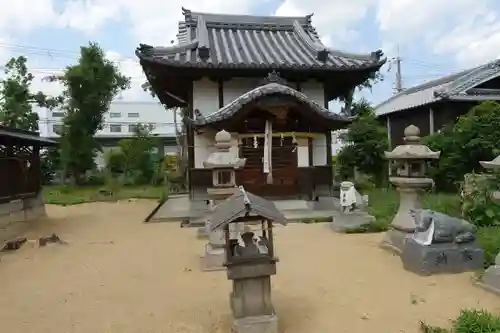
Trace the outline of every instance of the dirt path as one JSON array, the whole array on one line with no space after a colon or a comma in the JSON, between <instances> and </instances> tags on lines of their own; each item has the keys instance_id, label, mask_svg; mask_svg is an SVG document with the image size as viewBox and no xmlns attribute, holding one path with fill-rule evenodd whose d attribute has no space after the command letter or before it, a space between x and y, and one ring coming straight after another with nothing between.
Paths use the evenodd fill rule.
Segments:
<instances>
[{"instance_id":1,"label":"dirt path","mask_svg":"<svg viewBox=\"0 0 500 333\"><path fill-rule=\"evenodd\" d=\"M16 253L2 256L0 264L0 320L2 332L18 333L169 333L173 332L206 333L230 332L231 319L228 301L230 283L223 272L200 272L199 256L203 254L204 241L195 239L195 229L181 229L177 223L141 224L142 219L156 206L154 202L134 201L117 203L98 203L67 207L48 206L49 220L38 224L30 234L31 238L55 232L70 244L37 248L28 244ZM500 314L500 299L473 286L469 274L422 278L404 271L398 258L379 249L377 245L382 235L341 235L330 232L324 224L310 225L291 225L277 230L278 273L273 279L273 297L282 333L357 332L388 333L404 332L409 333L417 332L420 319L435 324L445 325L465 307L485 308Z\"/></svg>"}]
</instances>

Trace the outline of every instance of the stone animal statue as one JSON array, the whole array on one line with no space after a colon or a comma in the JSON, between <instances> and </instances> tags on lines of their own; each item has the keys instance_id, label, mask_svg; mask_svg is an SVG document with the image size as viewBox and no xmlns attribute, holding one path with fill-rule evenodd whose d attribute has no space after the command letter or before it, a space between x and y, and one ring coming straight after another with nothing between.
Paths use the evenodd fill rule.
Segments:
<instances>
[{"instance_id":1,"label":"stone animal statue","mask_svg":"<svg viewBox=\"0 0 500 333\"><path fill-rule=\"evenodd\" d=\"M426 209L411 209L410 214L413 218L416 224L416 232L424 232L428 231L434 221L434 231L432 239L432 243L458 243L456 244L473 242L476 238L476 227L467 221L441 213Z\"/></svg>"}]
</instances>

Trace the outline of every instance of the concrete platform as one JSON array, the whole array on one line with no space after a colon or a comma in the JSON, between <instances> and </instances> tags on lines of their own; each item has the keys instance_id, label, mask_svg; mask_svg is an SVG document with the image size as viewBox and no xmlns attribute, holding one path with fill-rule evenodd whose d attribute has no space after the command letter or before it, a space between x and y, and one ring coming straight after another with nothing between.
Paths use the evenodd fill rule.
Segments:
<instances>
[{"instance_id":1,"label":"concrete platform","mask_svg":"<svg viewBox=\"0 0 500 333\"><path fill-rule=\"evenodd\" d=\"M338 214L340 205L338 198L328 197L320 197L317 201L297 200L277 200L273 201L276 206L285 216L288 222L305 222L309 221L320 222L331 222L334 215ZM204 216L208 213L208 206L204 200L195 201L189 199L188 194L184 195L177 195L170 198L165 202L151 218L147 223L158 222L177 222L188 221L187 226L192 227L203 227L205 224Z\"/></svg>"},{"instance_id":2,"label":"concrete platform","mask_svg":"<svg viewBox=\"0 0 500 333\"><path fill-rule=\"evenodd\" d=\"M204 217L208 212L208 207L204 200L196 201L190 201L188 195L178 195L171 198L162 205L149 221L149 223L156 222L174 222L189 221L188 227L204 227ZM297 200L275 200L274 202L277 207L285 216L288 222L303 222L307 220L315 220L315 222L328 222L332 221L332 216L338 213L336 202L338 199L329 197L327 198L321 198L317 201Z\"/></svg>"}]
</instances>

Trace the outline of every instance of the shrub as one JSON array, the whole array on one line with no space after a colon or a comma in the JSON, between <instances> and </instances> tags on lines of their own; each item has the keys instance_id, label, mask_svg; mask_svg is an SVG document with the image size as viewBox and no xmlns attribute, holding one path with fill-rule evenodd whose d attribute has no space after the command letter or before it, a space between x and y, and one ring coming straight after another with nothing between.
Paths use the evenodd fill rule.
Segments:
<instances>
[{"instance_id":1,"label":"shrub","mask_svg":"<svg viewBox=\"0 0 500 333\"><path fill-rule=\"evenodd\" d=\"M439 133L430 136L425 139L426 143L431 149L441 151L441 155L440 159L429 164L429 173L436 182L436 187L441 190L456 190L460 181L462 181L465 174L478 170L483 171L478 161L491 160L499 153L500 131L500 104L490 101L486 101L474 107L466 114L458 118L458 121L452 126L447 126Z\"/></svg>"},{"instance_id":2,"label":"shrub","mask_svg":"<svg viewBox=\"0 0 500 333\"><path fill-rule=\"evenodd\" d=\"M375 113L370 107L364 105L361 112L358 113L358 118L349 125L348 131L345 135L345 140L348 144L344 146L337 156L339 175L347 174L356 167L358 171L372 177L374 183L380 186L387 177L387 162L384 156L384 151L388 149L387 138L387 133L385 127L380 124L376 118Z\"/></svg>"},{"instance_id":3,"label":"shrub","mask_svg":"<svg viewBox=\"0 0 500 333\"><path fill-rule=\"evenodd\" d=\"M500 317L492 315L492 314L484 310L477 310L470 309L466 310L462 310L461 313L457 319L453 321L452 328L449 330L437 327L430 326L422 322L421 325L421 331L424 333L496 333L500 332Z\"/></svg>"}]
</instances>

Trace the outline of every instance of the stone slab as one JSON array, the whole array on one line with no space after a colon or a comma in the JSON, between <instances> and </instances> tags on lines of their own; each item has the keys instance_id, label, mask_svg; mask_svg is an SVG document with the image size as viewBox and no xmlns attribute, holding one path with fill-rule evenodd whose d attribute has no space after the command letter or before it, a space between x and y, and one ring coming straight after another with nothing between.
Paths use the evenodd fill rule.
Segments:
<instances>
[{"instance_id":1,"label":"stone slab","mask_svg":"<svg viewBox=\"0 0 500 333\"><path fill-rule=\"evenodd\" d=\"M425 276L443 273L459 273L478 270L482 269L484 260L483 250L475 243L462 244L450 243L434 244L427 246L418 243L411 237L406 239L402 252L400 257L402 261L404 269L417 274Z\"/></svg>"},{"instance_id":2,"label":"stone slab","mask_svg":"<svg viewBox=\"0 0 500 333\"><path fill-rule=\"evenodd\" d=\"M339 213L333 216L332 221L330 224L331 229L335 232L343 233L351 229L359 228L368 225L376 220L374 217L363 212L354 212L356 213L345 214Z\"/></svg>"},{"instance_id":3,"label":"stone slab","mask_svg":"<svg viewBox=\"0 0 500 333\"><path fill-rule=\"evenodd\" d=\"M199 227L197 230L197 238L200 239L208 239L209 237L208 231L207 231L206 227Z\"/></svg>"},{"instance_id":4,"label":"stone slab","mask_svg":"<svg viewBox=\"0 0 500 333\"><path fill-rule=\"evenodd\" d=\"M405 241L405 237L411 234L395 229L391 229L386 232L384 237L380 245L381 248L389 251L396 255L400 255L402 251Z\"/></svg>"},{"instance_id":5,"label":"stone slab","mask_svg":"<svg viewBox=\"0 0 500 333\"><path fill-rule=\"evenodd\" d=\"M492 265L485 271L482 277L476 284L486 290L494 293L500 296L500 266L496 265Z\"/></svg>"},{"instance_id":6,"label":"stone slab","mask_svg":"<svg viewBox=\"0 0 500 333\"><path fill-rule=\"evenodd\" d=\"M276 314L272 315L260 316L240 318L241 319L235 319L233 325L233 333L278 333L278 322Z\"/></svg>"},{"instance_id":7,"label":"stone slab","mask_svg":"<svg viewBox=\"0 0 500 333\"><path fill-rule=\"evenodd\" d=\"M201 258L202 264L202 271L220 271L226 269L224 265L225 259L225 252L223 248L213 248L209 243L205 247L205 255Z\"/></svg>"},{"instance_id":8,"label":"stone slab","mask_svg":"<svg viewBox=\"0 0 500 333\"><path fill-rule=\"evenodd\" d=\"M273 202L278 210L282 211L293 210L308 210L310 209L308 205L306 200L275 200L277 201L273 201Z\"/></svg>"}]
</instances>

